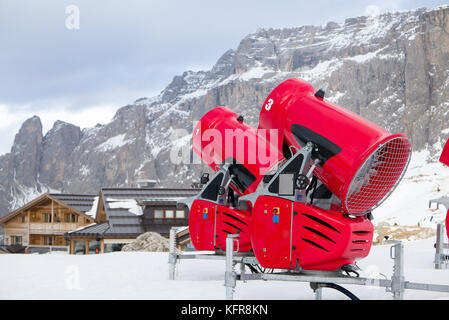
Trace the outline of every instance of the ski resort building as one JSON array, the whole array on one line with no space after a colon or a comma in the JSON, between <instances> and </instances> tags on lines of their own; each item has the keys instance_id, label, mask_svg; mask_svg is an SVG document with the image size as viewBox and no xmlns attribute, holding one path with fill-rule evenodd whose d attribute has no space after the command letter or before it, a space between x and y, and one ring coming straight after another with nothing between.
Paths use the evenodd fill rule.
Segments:
<instances>
[{"instance_id":1,"label":"ski resort building","mask_svg":"<svg viewBox=\"0 0 449 320\"><path fill-rule=\"evenodd\" d=\"M95 197L94 195L62 194L44 194L6 215L0 219L0 223L4 228L4 245L2 251L9 253L17 253L24 252L26 248L28 252L39 252L51 250L67 250L69 243L63 235L67 232L88 225L92 224L95 219L92 209Z\"/></svg>"}]
</instances>

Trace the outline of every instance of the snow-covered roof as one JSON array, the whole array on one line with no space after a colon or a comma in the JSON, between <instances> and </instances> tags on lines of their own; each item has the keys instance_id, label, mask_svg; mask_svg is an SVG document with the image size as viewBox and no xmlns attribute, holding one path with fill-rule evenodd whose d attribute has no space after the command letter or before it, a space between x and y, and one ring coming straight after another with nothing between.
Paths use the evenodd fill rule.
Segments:
<instances>
[{"instance_id":1,"label":"snow-covered roof","mask_svg":"<svg viewBox=\"0 0 449 320\"><path fill-rule=\"evenodd\" d=\"M128 212L132 213L138 216L142 215L143 213L142 207L137 204L137 200L135 199L121 199L107 198L106 200L109 206L109 208L113 209L117 209L119 208L128 210Z\"/></svg>"},{"instance_id":2,"label":"snow-covered roof","mask_svg":"<svg viewBox=\"0 0 449 320\"><path fill-rule=\"evenodd\" d=\"M100 196L96 196L94 199L93 203L90 209L91 210L86 211L85 214L91 216L94 220L96 217L96 213L98 205L99 197Z\"/></svg>"}]
</instances>

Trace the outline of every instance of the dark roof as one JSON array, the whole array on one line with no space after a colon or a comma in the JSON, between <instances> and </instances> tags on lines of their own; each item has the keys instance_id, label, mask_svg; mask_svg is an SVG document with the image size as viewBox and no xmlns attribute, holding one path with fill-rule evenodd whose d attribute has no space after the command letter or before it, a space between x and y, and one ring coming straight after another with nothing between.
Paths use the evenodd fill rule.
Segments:
<instances>
[{"instance_id":1,"label":"dark roof","mask_svg":"<svg viewBox=\"0 0 449 320\"><path fill-rule=\"evenodd\" d=\"M200 189L184 188L102 188L101 191L104 196L110 197L131 198L137 200L149 200L153 199L160 200L161 198L165 199L173 199L184 198L194 196L199 193Z\"/></svg>"},{"instance_id":2,"label":"dark roof","mask_svg":"<svg viewBox=\"0 0 449 320\"><path fill-rule=\"evenodd\" d=\"M90 195L70 194L48 194L52 197L58 200L80 212L85 213L91 210L92 210L92 206L94 205L95 199L98 195ZM96 209L95 207L94 212Z\"/></svg>"},{"instance_id":3,"label":"dark roof","mask_svg":"<svg viewBox=\"0 0 449 320\"><path fill-rule=\"evenodd\" d=\"M109 228L109 223L107 222L103 222L105 223L94 224L83 227L73 231L68 232L67 234L73 236L91 236L95 237L102 236Z\"/></svg>"},{"instance_id":4,"label":"dark roof","mask_svg":"<svg viewBox=\"0 0 449 320\"><path fill-rule=\"evenodd\" d=\"M201 189L161 188L102 188L101 195L105 210L108 223L108 228L102 232L102 236L137 236L145 232L145 230L142 224L143 205L159 203L169 205L176 205L177 200L197 195Z\"/></svg>"}]
</instances>

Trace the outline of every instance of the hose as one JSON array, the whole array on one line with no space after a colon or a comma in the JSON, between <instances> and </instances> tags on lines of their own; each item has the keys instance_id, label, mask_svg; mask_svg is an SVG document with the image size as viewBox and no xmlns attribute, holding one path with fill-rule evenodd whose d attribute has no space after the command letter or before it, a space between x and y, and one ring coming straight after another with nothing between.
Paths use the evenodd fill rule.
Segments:
<instances>
[{"instance_id":1,"label":"hose","mask_svg":"<svg viewBox=\"0 0 449 320\"><path fill-rule=\"evenodd\" d=\"M334 289L341 292L352 300L360 300L360 299L348 290L341 286L334 283L316 283L316 288L321 288L325 287Z\"/></svg>"}]
</instances>

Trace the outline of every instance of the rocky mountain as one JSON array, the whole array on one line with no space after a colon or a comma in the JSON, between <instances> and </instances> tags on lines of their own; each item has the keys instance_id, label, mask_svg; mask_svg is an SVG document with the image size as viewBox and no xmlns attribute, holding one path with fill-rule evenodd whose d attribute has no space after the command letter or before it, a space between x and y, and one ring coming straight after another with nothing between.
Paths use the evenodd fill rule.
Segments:
<instances>
[{"instance_id":1,"label":"rocky mountain","mask_svg":"<svg viewBox=\"0 0 449 320\"><path fill-rule=\"evenodd\" d=\"M449 137L449 6L433 9L420 9L412 11L384 14L379 16L351 18L341 23L330 22L322 26L306 26L284 29L263 29L244 37L237 49L226 51L210 71L187 71L177 77L156 97L140 99L119 109L110 123L82 130L78 127L58 120L52 129L43 136L41 120L37 116L25 121L16 136L11 152L0 157L0 216L42 192L51 191L97 193L100 187L133 185L139 179L158 179L163 186L187 186L198 177L203 167L197 164L187 165L174 163L169 159L173 148L188 143L194 120L198 120L207 110L220 105L228 106L244 116L246 121L253 125L257 123L260 107L271 90L283 80L293 77L301 77L319 88L326 80L329 84L327 99L351 110L394 132L404 132L411 138L415 151L434 146ZM185 130L173 138L178 129Z\"/></svg>"}]
</instances>

